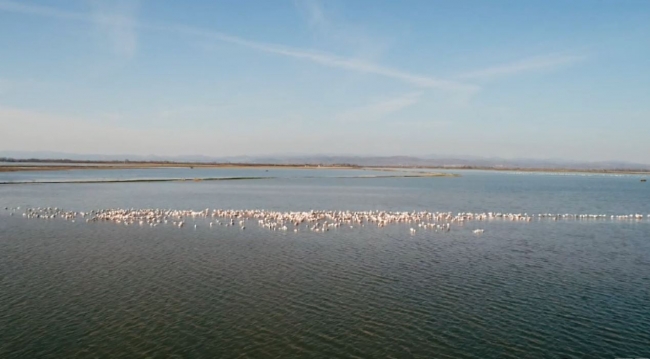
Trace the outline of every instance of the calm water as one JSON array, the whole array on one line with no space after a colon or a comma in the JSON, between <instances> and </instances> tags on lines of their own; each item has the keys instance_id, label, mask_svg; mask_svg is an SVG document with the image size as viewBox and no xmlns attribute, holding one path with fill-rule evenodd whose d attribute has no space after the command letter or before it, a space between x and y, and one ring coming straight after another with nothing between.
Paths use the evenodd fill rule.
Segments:
<instances>
[{"instance_id":1,"label":"calm water","mask_svg":"<svg viewBox=\"0 0 650 359\"><path fill-rule=\"evenodd\" d=\"M176 168L121 169L105 170L44 171L0 172L0 183L21 182L50 182L73 181L99 181L122 180L187 179L230 178L248 177L253 178L266 177L279 178L348 177L371 176L388 176L396 174L406 174L406 171L394 172L371 170L350 170L346 169L334 170L321 169L253 168L197 168L193 169L180 167Z\"/></svg>"},{"instance_id":2,"label":"calm water","mask_svg":"<svg viewBox=\"0 0 650 359\"><path fill-rule=\"evenodd\" d=\"M408 227L342 229L325 233L267 231L253 226L242 231L235 227L189 228L119 226L112 224L30 220L11 215L4 207L53 206L74 210L129 207L191 209L217 208L289 210L330 209L368 210L493 211L539 213L650 214L650 187L634 176L561 176L463 171L461 178L336 178L371 174L365 171L290 170L211 170L164 169L139 171L76 171L56 173L0 173L0 182L49 179L218 177L261 176L279 177L274 179L238 181L146 183L0 185L0 358L173 357L230 357L489 358L591 358L650 357L650 221L554 221L469 223L448 233L422 232L409 236ZM474 227L487 230L480 237L471 233Z\"/></svg>"}]
</instances>

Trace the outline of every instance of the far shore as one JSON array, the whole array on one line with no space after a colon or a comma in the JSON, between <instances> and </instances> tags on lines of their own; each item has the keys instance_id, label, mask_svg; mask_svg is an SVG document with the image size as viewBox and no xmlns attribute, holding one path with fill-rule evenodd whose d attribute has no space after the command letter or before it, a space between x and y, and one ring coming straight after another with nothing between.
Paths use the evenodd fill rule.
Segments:
<instances>
[{"instance_id":1,"label":"far shore","mask_svg":"<svg viewBox=\"0 0 650 359\"><path fill-rule=\"evenodd\" d=\"M44 171L92 170L138 169L177 168L190 168L194 169L217 168L229 168L242 169L246 168L265 169L361 169L363 167L349 166L296 165L250 164L216 164L194 163L165 163L143 162L118 163L110 162L94 162L90 163L80 162L68 162L71 164L49 164L45 165L41 164L25 165L0 165L0 172Z\"/></svg>"},{"instance_id":2,"label":"far shore","mask_svg":"<svg viewBox=\"0 0 650 359\"><path fill-rule=\"evenodd\" d=\"M561 168L529 168L507 167L483 167L461 166L361 166L344 164L338 165L296 164L260 164L238 163L198 163L176 162L100 162L67 161L59 163L25 162L15 162L11 165L0 164L0 172L49 171L94 170L139 169L176 168L208 169L213 168L244 169L307 169L352 170L396 171L405 170L418 170L412 177L454 176L449 173L439 173L425 172L429 170L441 170L450 171L471 170L517 172L577 173L592 174L627 174L650 175L650 171L642 170L610 169L583 169Z\"/></svg>"}]
</instances>

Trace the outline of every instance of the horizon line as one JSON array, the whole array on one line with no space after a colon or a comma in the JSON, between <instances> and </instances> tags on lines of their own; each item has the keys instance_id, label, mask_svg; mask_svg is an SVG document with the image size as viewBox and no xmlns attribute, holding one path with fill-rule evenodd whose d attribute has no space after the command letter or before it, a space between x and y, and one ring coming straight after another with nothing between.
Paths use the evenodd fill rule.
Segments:
<instances>
[{"instance_id":1,"label":"horizon line","mask_svg":"<svg viewBox=\"0 0 650 359\"><path fill-rule=\"evenodd\" d=\"M89 163L116 162L153 163L157 162L178 163L230 163L228 162L217 162L246 158L250 161L275 160L290 160L303 159L311 157L324 159L331 158L340 158L352 160L402 159L423 161L460 161L469 162L476 161L531 162L545 162L549 165L600 165L608 164L643 166L650 168L650 163L633 162L622 160L588 160L545 158L534 158L518 157L508 158L496 156L456 155L414 155L398 154L390 155L334 154L281 154L216 156L208 155L160 155L150 154L146 155L124 154L92 154L58 153L54 151L49 155L26 151L0 151L0 162L50 162ZM463 164L463 165L483 167L487 165L480 165ZM20 153L20 155L7 155L2 153ZM104 157L104 159L92 159L92 157ZM486 167L499 166L496 163ZM193 157L204 158L202 159L190 159ZM73 156L67 158L57 156Z\"/></svg>"}]
</instances>

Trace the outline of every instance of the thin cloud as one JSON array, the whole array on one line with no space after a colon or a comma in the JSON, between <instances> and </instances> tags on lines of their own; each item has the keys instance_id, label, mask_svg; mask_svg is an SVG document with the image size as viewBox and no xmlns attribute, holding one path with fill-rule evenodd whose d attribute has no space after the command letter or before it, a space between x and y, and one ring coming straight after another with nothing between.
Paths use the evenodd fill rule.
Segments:
<instances>
[{"instance_id":1,"label":"thin cloud","mask_svg":"<svg viewBox=\"0 0 650 359\"><path fill-rule=\"evenodd\" d=\"M568 65L584 60L585 56L573 55L548 55L546 56L540 56L527 59L512 63L469 72L459 75L458 78L465 79L488 79L519 74L520 73L541 70L551 69Z\"/></svg>"},{"instance_id":2,"label":"thin cloud","mask_svg":"<svg viewBox=\"0 0 650 359\"><path fill-rule=\"evenodd\" d=\"M373 62L380 57L387 49L394 39L378 39L373 36L370 36L363 26L358 23L350 23L345 20L329 7L326 8L324 2L320 0L292 0L297 11L307 24L309 28L319 43L329 44L335 48L346 48L349 53L354 54L349 56L355 58L364 59L369 62Z\"/></svg>"},{"instance_id":3,"label":"thin cloud","mask_svg":"<svg viewBox=\"0 0 650 359\"><path fill-rule=\"evenodd\" d=\"M87 14L71 12L45 6L35 5L28 5L21 3L10 1L0 1L0 11L16 13L62 19L66 19L86 21L91 21Z\"/></svg>"},{"instance_id":4,"label":"thin cloud","mask_svg":"<svg viewBox=\"0 0 650 359\"><path fill-rule=\"evenodd\" d=\"M0 11L4 11L18 13L63 19L97 22L122 26L126 22L129 26L158 31L168 31L189 35L200 36L245 47L259 51L309 61L324 66L377 75L393 79L419 87L472 93L478 90L478 86L411 73L352 58L346 58L331 54L287 47L274 44L254 41L220 32L212 31L181 25L154 25L139 23L124 17L115 15L95 17L90 14L75 13L43 6L26 5L10 1L0 1Z\"/></svg>"},{"instance_id":5,"label":"thin cloud","mask_svg":"<svg viewBox=\"0 0 650 359\"><path fill-rule=\"evenodd\" d=\"M27 4L10 1L0 1L0 11L65 20L85 22L94 24L106 33L113 46L116 53L128 57L132 57L136 51L137 39L135 30L138 24L135 18L135 12L137 5L137 1L127 1L123 0L113 4L114 8L107 7L108 3L101 1L97 1L90 3L93 5L91 13L74 12L45 6Z\"/></svg>"},{"instance_id":6,"label":"thin cloud","mask_svg":"<svg viewBox=\"0 0 650 359\"><path fill-rule=\"evenodd\" d=\"M294 0L293 2L296 7L303 13L304 13L310 25L310 26L318 28L329 28L330 24L329 20L327 18L320 2L316 0Z\"/></svg>"},{"instance_id":7,"label":"thin cloud","mask_svg":"<svg viewBox=\"0 0 650 359\"><path fill-rule=\"evenodd\" d=\"M434 88L453 91L466 91L473 92L479 88L476 86L448 80L438 79L421 75L413 74L399 70L390 68L356 59L342 57L331 54L285 47L273 44L263 43L252 41L218 32L207 31L185 26L176 26L175 29L179 32L203 36L209 38L239 45L260 51L310 61L328 67L338 68L365 73L373 74L398 80L418 87L427 88Z\"/></svg>"},{"instance_id":8,"label":"thin cloud","mask_svg":"<svg viewBox=\"0 0 650 359\"><path fill-rule=\"evenodd\" d=\"M335 117L338 121L371 121L380 119L390 114L411 106L419 102L422 94L419 92L413 92L415 93L410 93L386 100L368 105L353 109L340 114Z\"/></svg>"},{"instance_id":9,"label":"thin cloud","mask_svg":"<svg viewBox=\"0 0 650 359\"><path fill-rule=\"evenodd\" d=\"M120 55L129 58L135 55L137 48L137 34L136 30L137 24L136 16L138 5L138 1L130 0L122 0L115 2L96 1L92 3L92 15L93 21L103 33L105 33L112 44L115 52Z\"/></svg>"}]
</instances>

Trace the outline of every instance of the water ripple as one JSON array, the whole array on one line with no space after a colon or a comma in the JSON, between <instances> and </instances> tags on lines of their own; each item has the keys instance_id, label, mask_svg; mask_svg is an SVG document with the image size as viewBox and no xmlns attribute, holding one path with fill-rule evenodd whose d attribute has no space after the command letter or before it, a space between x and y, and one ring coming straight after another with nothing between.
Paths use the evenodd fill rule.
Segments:
<instances>
[{"instance_id":1,"label":"water ripple","mask_svg":"<svg viewBox=\"0 0 650 359\"><path fill-rule=\"evenodd\" d=\"M194 231L137 228L106 225L86 226L60 222L38 222L26 227L20 218L3 218L0 222L0 357L147 357L354 357L473 358L496 357L515 358L647 355L650 317L645 308L650 299L646 272L650 250L647 227L626 228L626 241L615 241L619 227L603 226L586 233L581 223L566 223L560 226L534 222L524 229L507 223L490 225L488 234L478 238L466 230L448 235L408 236L398 229L333 232L327 234L201 229Z\"/></svg>"}]
</instances>

